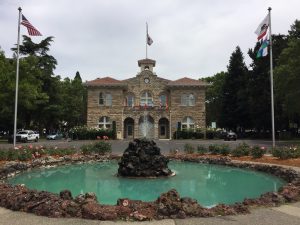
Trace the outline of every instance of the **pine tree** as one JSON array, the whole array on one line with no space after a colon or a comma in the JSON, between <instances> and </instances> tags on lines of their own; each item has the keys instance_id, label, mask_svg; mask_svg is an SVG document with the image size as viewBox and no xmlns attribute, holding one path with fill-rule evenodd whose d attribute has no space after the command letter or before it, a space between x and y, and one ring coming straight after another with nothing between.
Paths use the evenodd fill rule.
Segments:
<instances>
[{"instance_id":1,"label":"pine tree","mask_svg":"<svg viewBox=\"0 0 300 225\"><path fill-rule=\"evenodd\" d=\"M223 98L221 124L224 127L228 129L242 131L249 126L249 119L248 94L248 89L247 85L248 81L248 70L244 62L243 55L239 46L237 46L235 50L232 54L230 58L229 64L227 68L228 72L225 77L223 88Z\"/></svg>"}]
</instances>

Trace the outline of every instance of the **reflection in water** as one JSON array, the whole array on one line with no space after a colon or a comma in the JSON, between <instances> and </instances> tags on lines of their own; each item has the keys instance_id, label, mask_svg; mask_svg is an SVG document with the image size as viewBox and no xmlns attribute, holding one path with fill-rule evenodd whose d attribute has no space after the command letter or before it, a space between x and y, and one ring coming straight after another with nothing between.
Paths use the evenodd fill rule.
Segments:
<instances>
[{"instance_id":1,"label":"reflection in water","mask_svg":"<svg viewBox=\"0 0 300 225\"><path fill-rule=\"evenodd\" d=\"M71 190L73 196L88 192L95 192L100 202L104 204L116 204L117 199L127 197L131 199L137 199L147 201L153 201L162 193L174 188L179 192L182 197L189 197L197 199L199 203L207 207L222 203L230 204L238 201L242 201L245 197L250 198L257 197L261 194L270 191L276 190L284 184L282 180L262 173L258 173L253 171L214 165L197 164L195 163L170 162L169 167L178 174L174 177L154 179L130 179L116 176L117 166L117 162L107 162L103 163L85 164L46 169L34 170L21 174L10 180L12 184L22 183L26 184L29 188L40 190L46 190L57 193L65 188Z\"/></svg>"}]
</instances>

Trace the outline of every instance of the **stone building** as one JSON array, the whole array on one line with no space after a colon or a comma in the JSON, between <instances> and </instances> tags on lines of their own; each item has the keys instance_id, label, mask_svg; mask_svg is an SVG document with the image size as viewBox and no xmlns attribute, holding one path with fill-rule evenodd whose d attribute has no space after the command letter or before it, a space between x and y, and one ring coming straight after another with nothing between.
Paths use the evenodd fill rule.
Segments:
<instances>
[{"instance_id":1,"label":"stone building","mask_svg":"<svg viewBox=\"0 0 300 225\"><path fill-rule=\"evenodd\" d=\"M144 137L158 139L171 139L173 134L179 127L182 129L189 129L204 128L206 124L205 117L205 91L207 84L198 80L192 79L186 77L176 80L165 79L158 76L152 71L157 61L150 59L144 59L137 61L141 71L134 77L124 80L117 80L111 77L98 78L94 80L86 82L88 92L87 115L87 126L107 129L111 129L114 122L116 125L117 135L118 139L127 139Z\"/></svg>"}]
</instances>

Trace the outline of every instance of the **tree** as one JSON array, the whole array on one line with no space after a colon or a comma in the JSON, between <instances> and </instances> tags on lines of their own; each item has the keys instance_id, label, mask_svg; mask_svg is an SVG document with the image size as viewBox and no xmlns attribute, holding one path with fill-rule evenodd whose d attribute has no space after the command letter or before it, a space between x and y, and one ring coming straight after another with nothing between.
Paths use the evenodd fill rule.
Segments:
<instances>
[{"instance_id":1,"label":"tree","mask_svg":"<svg viewBox=\"0 0 300 225\"><path fill-rule=\"evenodd\" d=\"M275 72L276 89L281 100L283 111L286 115L288 125L296 123L299 127L300 123L300 101L299 103L300 95L299 89L300 85L300 21L296 20L294 24L291 26L291 30L289 32L287 47L281 52L279 59L279 64L276 69Z\"/></svg>"},{"instance_id":2,"label":"tree","mask_svg":"<svg viewBox=\"0 0 300 225\"><path fill-rule=\"evenodd\" d=\"M85 105L86 99L86 90L82 83L82 80L79 72L77 70L74 80L70 80L69 78L64 79L63 84L63 92L64 90L63 99L63 119L66 123L67 121L67 126L70 127L82 125L85 123L85 117L86 119L85 113L86 103Z\"/></svg>"},{"instance_id":3,"label":"tree","mask_svg":"<svg viewBox=\"0 0 300 225\"><path fill-rule=\"evenodd\" d=\"M0 122L1 120L0 126L0 130L8 130L10 129L8 128L13 126L13 121L14 103L13 99L14 99L15 76L15 65L14 61L6 58L4 53L5 52L0 49L0 102Z\"/></svg>"},{"instance_id":4,"label":"tree","mask_svg":"<svg viewBox=\"0 0 300 225\"><path fill-rule=\"evenodd\" d=\"M237 46L235 50L232 54L229 61L228 69L228 73L225 77L222 94L223 103L222 104L222 116L220 121L222 126L228 129L237 130L242 130L250 126L249 121L249 109L247 95L248 97L248 90L247 86L248 82L248 70L244 62L243 55L239 46Z\"/></svg>"},{"instance_id":5,"label":"tree","mask_svg":"<svg viewBox=\"0 0 300 225\"><path fill-rule=\"evenodd\" d=\"M51 44L53 41L53 37L47 37L39 43L32 42L31 38L23 35L23 40L21 45L20 43L20 56L24 56L20 60L20 85L19 90L21 98L19 105L19 110L25 118L18 116L18 120L24 120L22 127L30 127L39 128L40 130L51 123L55 123L57 116L59 107L61 103L58 98L60 85L58 85L59 80L54 75L54 69L56 68L57 62L55 58L48 54ZM32 88L32 92L25 91ZM16 48L12 48L13 51L16 51ZM28 98L26 102L26 98Z\"/></svg>"},{"instance_id":6,"label":"tree","mask_svg":"<svg viewBox=\"0 0 300 225\"><path fill-rule=\"evenodd\" d=\"M211 122L216 122L218 127L219 125L221 120L222 112L222 103L223 101L222 96L223 98L222 92L225 78L228 74L225 72L220 72L211 77L202 78L203 81L205 81L211 85L206 89L206 116L207 114L206 121L207 125L211 125Z\"/></svg>"},{"instance_id":7,"label":"tree","mask_svg":"<svg viewBox=\"0 0 300 225\"><path fill-rule=\"evenodd\" d=\"M256 43L255 49L249 49L248 54L252 61L250 65L252 69L249 73L249 91L249 101L250 113L252 128L255 128L256 130L264 132L271 129L271 103L270 80L270 61L269 54L265 57L257 58L256 54L260 46L260 43ZM278 57L283 48L286 46L286 35L272 35L273 43L273 58L274 66L277 66L278 62ZM278 117L280 113L277 106L276 116ZM280 101L275 94L275 99L277 103Z\"/></svg>"}]
</instances>

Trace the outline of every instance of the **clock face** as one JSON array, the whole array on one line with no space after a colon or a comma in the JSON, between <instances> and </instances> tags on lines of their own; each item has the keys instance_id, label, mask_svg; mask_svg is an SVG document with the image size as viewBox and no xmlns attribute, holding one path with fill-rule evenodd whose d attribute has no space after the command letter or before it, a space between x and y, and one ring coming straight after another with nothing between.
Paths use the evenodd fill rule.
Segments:
<instances>
[{"instance_id":1,"label":"clock face","mask_svg":"<svg viewBox=\"0 0 300 225\"><path fill-rule=\"evenodd\" d=\"M150 81L150 79L149 78L145 78L144 81L147 85Z\"/></svg>"}]
</instances>

